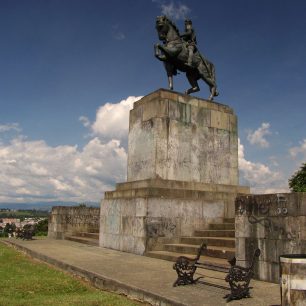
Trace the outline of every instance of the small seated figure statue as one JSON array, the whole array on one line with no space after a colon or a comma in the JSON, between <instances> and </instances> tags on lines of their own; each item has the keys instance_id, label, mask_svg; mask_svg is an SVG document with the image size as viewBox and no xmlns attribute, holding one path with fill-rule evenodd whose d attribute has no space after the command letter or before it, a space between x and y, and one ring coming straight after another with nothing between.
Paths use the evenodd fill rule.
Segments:
<instances>
[{"instance_id":1,"label":"small seated figure statue","mask_svg":"<svg viewBox=\"0 0 306 306\"><path fill-rule=\"evenodd\" d=\"M190 19L186 19L185 22L185 32L182 34L180 36L187 45L188 51L188 59L186 63L187 66L192 67L192 61L193 55L196 51L197 49L196 44L197 46L197 42L195 32L192 25L192 21Z\"/></svg>"}]
</instances>

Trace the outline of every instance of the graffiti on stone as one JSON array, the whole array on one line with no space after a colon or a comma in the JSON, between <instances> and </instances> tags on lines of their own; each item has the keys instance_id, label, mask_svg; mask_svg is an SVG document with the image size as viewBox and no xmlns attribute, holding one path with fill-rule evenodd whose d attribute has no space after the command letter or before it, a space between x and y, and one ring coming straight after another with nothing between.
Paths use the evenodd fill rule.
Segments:
<instances>
[{"instance_id":1,"label":"graffiti on stone","mask_svg":"<svg viewBox=\"0 0 306 306\"><path fill-rule=\"evenodd\" d=\"M259 224L266 228L268 232L275 235L279 235L283 238L295 241L295 240L299 238L299 232L293 230L289 232L280 224L273 222L274 217L284 217L288 216L287 200L286 197L280 194L276 194L269 196L245 196L237 197L236 202L236 212L240 215L246 214L249 224Z\"/></svg>"},{"instance_id":2,"label":"graffiti on stone","mask_svg":"<svg viewBox=\"0 0 306 306\"><path fill-rule=\"evenodd\" d=\"M171 219L159 218L151 218L147 220L146 228L148 237L154 238L155 237L159 237L172 236L175 234L176 228L176 224L172 222L172 220Z\"/></svg>"}]
</instances>

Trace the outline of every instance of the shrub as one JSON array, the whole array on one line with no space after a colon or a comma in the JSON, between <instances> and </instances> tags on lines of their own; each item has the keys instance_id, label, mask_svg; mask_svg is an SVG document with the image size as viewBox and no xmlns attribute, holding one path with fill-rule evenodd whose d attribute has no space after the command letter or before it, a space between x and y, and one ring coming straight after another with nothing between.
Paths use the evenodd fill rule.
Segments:
<instances>
[{"instance_id":1,"label":"shrub","mask_svg":"<svg viewBox=\"0 0 306 306\"><path fill-rule=\"evenodd\" d=\"M289 186L291 191L294 192L306 192L306 163L304 163L298 171L294 173L290 179L289 180Z\"/></svg>"}]
</instances>

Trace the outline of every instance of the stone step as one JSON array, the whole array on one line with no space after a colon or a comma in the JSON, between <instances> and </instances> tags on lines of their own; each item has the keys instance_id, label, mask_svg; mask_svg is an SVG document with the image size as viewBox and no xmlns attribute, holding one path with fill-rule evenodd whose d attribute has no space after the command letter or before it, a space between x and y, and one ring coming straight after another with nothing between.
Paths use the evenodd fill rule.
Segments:
<instances>
[{"instance_id":1,"label":"stone step","mask_svg":"<svg viewBox=\"0 0 306 306\"><path fill-rule=\"evenodd\" d=\"M225 218L223 219L224 223L235 223L235 218Z\"/></svg>"},{"instance_id":2,"label":"stone step","mask_svg":"<svg viewBox=\"0 0 306 306\"><path fill-rule=\"evenodd\" d=\"M227 260L225 259L219 258L215 258L207 256L202 255L199 261L205 264L203 264L203 268L216 271L224 272L228 272L228 270L230 266ZM184 254L175 252L161 251L150 251L145 254L145 256L161 259L169 261L175 262L178 257L181 256L185 256L190 258L194 258L194 254Z\"/></svg>"},{"instance_id":3,"label":"stone step","mask_svg":"<svg viewBox=\"0 0 306 306\"><path fill-rule=\"evenodd\" d=\"M74 236L89 238L99 240L99 233L87 232L78 232L80 233L76 233Z\"/></svg>"},{"instance_id":4,"label":"stone step","mask_svg":"<svg viewBox=\"0 0 306 306\"><path fill-rule=\"evenodd\" d=\"M199 237L235 237L235 231L233 230L197 230L194 232L194 236Z\"/></svg>"},{"instance_id":5,"label":"stone step","mask_svg":"<svg viewBox=\"0 0 306 306\"><path fill-rule=\"evenodd\" d=\"M203 251L203 255L220 258L229 259L233 258L235 255L235 248L229 247L213 246L209 246L208 244L207 250ZM164 250L166 251L179 253L196 255L200 246L197 244L193 245L187 244L164 244Z\"/></svg>"},{"instance_id":6,"label":"stone step","mask_svg":"<svg viewBox=\"0 0 306 306\"><path fill-rule=\"evenodd\" d=\"M89 245L98 246L99 244L99 240L95 239L88 238L84 237L74 236L66 236L65 239L68 240L77 242L82 243Z\"/></svg>"},{"instance_id":7,"label":"stone step","mask_svg":"<svg viewBox=\"0 0 306 306\"><path fill-rule=\"evenodd\" d=\"M235 224L233 223L212 223L210 224L209 225L209 229L214 230L235 230Z\"/></svg>"},{"instance_id":8,"label":"stone step","mask_svg":"<svg viewBox=\"0 0 306 306\"><path fill-rule=\"evenodd\" d=\"M235 248L235 238L225 237L181 237L180 240L181 243L184 244L199 245L205 240L208 246L222 246L226 247Z\"/></svg>"}]
</instances>

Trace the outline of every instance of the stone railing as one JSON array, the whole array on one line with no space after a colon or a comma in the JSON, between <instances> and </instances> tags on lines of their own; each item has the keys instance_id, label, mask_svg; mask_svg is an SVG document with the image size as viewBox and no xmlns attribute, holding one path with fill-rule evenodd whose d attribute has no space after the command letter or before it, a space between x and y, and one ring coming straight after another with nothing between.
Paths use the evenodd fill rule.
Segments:
<instances>
[{"instance_id":1,"label":"stone railing","mask_svg":"<svg viewBox=\"0 0 306 306\"><path fill-rule=\"evenodd\" d=\"M259 248L261 252L260 258L255 270L256 275L259 279L279 283L279 256L285 254L297 254L306 253L306 193L286 193L284 194L254 195L240 196L236 198L235 209L236 241L236 258L241 261L240 264L249 262L255 249Z\"/></svg>"},{"instance_id":2,"label":"stone railing","mask_svg":"<svg viewBox=\"0 0 306 306\"><path fill-rule=\"evenodd\" d=\"M64 239L66 235L69 235L80 232L99 232L100 208L84 207L74 207L56 206L52 208L52 211L49 218L48 237L58 239Z\"/></svg>"}]
</instances>

